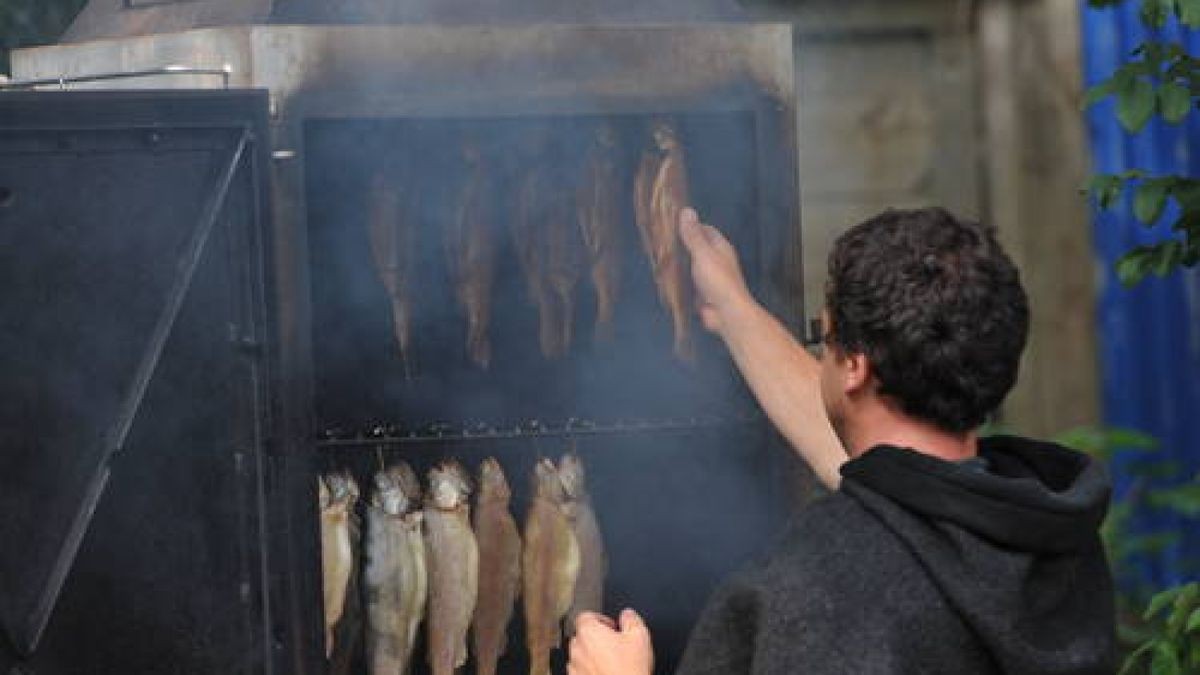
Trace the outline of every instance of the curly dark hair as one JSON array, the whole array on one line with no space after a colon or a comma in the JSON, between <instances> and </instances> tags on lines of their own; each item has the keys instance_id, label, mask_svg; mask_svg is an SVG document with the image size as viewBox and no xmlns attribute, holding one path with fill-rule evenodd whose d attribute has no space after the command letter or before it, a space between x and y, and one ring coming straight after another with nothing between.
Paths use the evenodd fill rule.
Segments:
<instances>
[{"instance_id":1,"label":"curly dark hair","mask_svg":"<svg viewBox=\"0 0 1200 675\"><path fill-rule=\"evenodd\" d=\"M994 229L959 218L939 207L914 210L889 210L852 228L838 239L830 256L826 300L832 323L825 341L844 352L865 354L873 369L881 394L895 399L907 414L955 433L977 428L996 410L1015 383L1020 357L1028 337L1029 305L1016 268L996 240Z\"/></svg>"}]
</instances>

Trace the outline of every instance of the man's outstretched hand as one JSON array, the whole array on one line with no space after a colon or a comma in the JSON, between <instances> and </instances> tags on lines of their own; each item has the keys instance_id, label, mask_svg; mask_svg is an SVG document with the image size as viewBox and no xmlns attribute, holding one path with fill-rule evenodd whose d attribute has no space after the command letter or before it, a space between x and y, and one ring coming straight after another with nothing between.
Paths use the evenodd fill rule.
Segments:
<instances>
[{"instance_id":1,"label":"man's outstretched hand","mask_svg":"<svg viewBox=\"0 0 1200 675\"><path fill-rule=\"evenodd\" d=\"M734 247L716 228L701 223L695 209L686 208L681 211L679 227L680 238L690 254L692 275L696 293L697 308L701 321L708 330L723 336L730 324L731 318L739 310L754 303L746 283Z\"/></svg>"},{"instance_id":2,"label":"man's outstretched hand","mask_svg":"<svg viewBox=\"0 0 1200 675\"><path fill-rule=\"evenodd\" d=\"M590 612L581 613L576 620L576 634L569 643L568 675L651 675L653 668L653 654L650 633L639 615L631 609L625 609L619 616L619 626L606 616Z\"/></svg>"}]
</instances>

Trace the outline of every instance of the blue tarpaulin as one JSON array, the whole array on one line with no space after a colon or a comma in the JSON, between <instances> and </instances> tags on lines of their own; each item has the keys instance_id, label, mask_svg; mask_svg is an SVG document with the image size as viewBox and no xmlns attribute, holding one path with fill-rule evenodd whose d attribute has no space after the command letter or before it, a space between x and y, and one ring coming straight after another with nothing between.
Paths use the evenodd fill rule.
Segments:
<instances>
[{"instance_id":1,"label":"blue tarpaulin","mask_svg":"<svg viewBox=\"0 0 1200 675\"><path fill-rule=\"evenodd\" d=\"M1130 290L1121 286L1112 270L1116 260L1136 245L1163 239L1170 227L1147 228L1134 220L1128 194L1124 203L1108 211L1095 211L1095 248L1102 264L1098 304L1105 423L1144 431L1161 441L1163 455L1180 464L1187 476L1200 472L1200 274L1195 270L1177 272L1165 278L1152 277ZM1152 175L1171 174L1200 177L1200 111L1195 111L1183 125L1170 125L1156 118L1141 133L1127 134L1117 123L1114 100L1109 99L1087 111L1094 172L1117 173L1138 167ZM1139 2L1126 2L1115 8L1083 10L1084 81L1090 86L1107 78L1139 45L1148 40L1180 41L1195 55L1200 55L1200 34L1172 24L1160 30L1149 30L1138 17ZM1184 561L1200 559L1200 523L1171 514L1153 514L1135 524L1144 531L1172 530L1182 535L1181 541L1144 567L1145 579L1160 587L1197 576ZM1114 470L1118 495L1126 494L1136 483L1128 462L1118 462ZM1170 223L1178 212L1167 210L1161 222Z\"/></svg>"}]
</instances>

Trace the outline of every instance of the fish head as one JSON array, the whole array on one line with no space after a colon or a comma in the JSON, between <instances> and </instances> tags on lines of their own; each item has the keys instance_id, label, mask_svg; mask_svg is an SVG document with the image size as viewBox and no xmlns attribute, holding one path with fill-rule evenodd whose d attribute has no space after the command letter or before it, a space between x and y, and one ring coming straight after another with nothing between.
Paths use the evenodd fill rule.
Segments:
<instances>
[{"instance_id":1,"label":"fish head","mask_svg":"<svg viewBox=\"0 0 1200 675\"><path fill-rule=\"evenodd\" d=\"M404 510L409 511L420 506L422 498L422 490L420 482L415 472L407 462L400 462L389 467L388 472L404 496L405 504Z\"/></svg>"},{"instance_id":2,"label":"fish head","mask_svg":"<svg viewBox=\"0 0 1200 675\"><path fill-rule=\"evenodd\" d=\"M325 476L320 476L318 479L319 505L322 510L328 509L332 503L332 496Z\"/></svg>"},{"instance_id":3,"label":"fish head","mask_svg":"<svg viewBox=\"0 0 1200 675\"><path fill-rule=\"evenodd\" d=\"M395 479L390 470L381 470L375 474L373 479L375 490L371 497L371 505L390 515L398 515L407 510L406 499L401 487Z\"/></svg>"},{"instance_id":4,"label":"fish head","mask_svg":"<svg viewBox=\"0 0 1200 675\"><path fill-rule=\"evenodd\" d=\"M613 149L617 147L617 133L615 128L610 122L605 122L597 127L594 134L594 142L596 147L600 149L607 150Z\"/></svg>"},{"instance_id":5,"label":"fish head","mask_svg":"<svg viewBox=\"0 0 1200 675\"><path fill-rule=\"evenodd\" d=\"M426 501L438 509L454 510L465 503L471 490L469 480L465 471L457 462L450 461L441 463L429 471L429 490Z\"/></svg>"},{"instance_id":6,"label":"fish head","mask_svg":"<svg viewBox=\"0 0 1200 675\"><path fill-rule=\"evenodd\" d=\"M587 494L585 478L585 471L580 457L574 451L563 455L558 466L559 477L567 499L577 500L586 498Z\"/></svg>"},{"instance_id":7,"label":"fish head","mask_svg":"<svg viewBox=\"0 0 1200 675\"><path fill-rule=\"evenodd\" d=\"M556 502L564 501L563 485L557 468L552 460L545 458L540 458L534 468L534 474L535 492L537 496Z\"/></svg>"},{"instance_id":8,"label":"fish head","mask_svg":"<svg viewBox=\"0 0 1200 675\"><path fill-rule=\"evenodd\" d=\"M351 504L358 500L360 493L358 485L349 469L343 471L330 473L325 477L330 496L330 504Z\"/></svg>"},{"instance_id":9,"label":"fish head","mask_svg":"<svg viewBox=\"0 0 1200 675\"><path fill-rule=\"evenodd\" d=\"M489 457L481 463L479 475L479 496L481 500L509 501L511 495L511 489L500 464L495 458Z\"/></svg>"},{"instance_id":10,"label":"fish head","mask_svg":"<svg viewBox=\"0 0 1200 675\"><path fill-rule=\"evenodd\" d=\"M655 145L661 150L665 152L673 149L678 146L678 134L675 125L669 120L661 119L654 122L651 131Z\"/></svg>"}]
</instances>

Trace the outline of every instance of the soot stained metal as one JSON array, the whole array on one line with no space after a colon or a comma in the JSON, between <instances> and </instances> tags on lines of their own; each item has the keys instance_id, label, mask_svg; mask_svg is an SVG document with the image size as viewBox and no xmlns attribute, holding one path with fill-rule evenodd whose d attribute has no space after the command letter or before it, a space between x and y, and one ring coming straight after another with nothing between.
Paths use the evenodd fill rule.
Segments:
<instances>
[{"instance_id":1,"label":"soot stained metal","mask_svg":"<svg viewBox=\"0 0 1200 675\"><path fill-rule=\"evenodd\" d=\"M64 605L50 619L46 642L20 666L34 672L168 672L189 663L201 672L306 674L362 671L365 651L348 630L337 634L348 652L326 660L316 478L324 470L348 470L365 486L383 459L407 461L420 476L443 460L458 459L471 471L493 456L510 476L529 476L540 457L574 449L588 466L591 499L608 541L607 605L641 607L655 628L660 667L669 671L710 588L766 542L787 501L787 453L765 427L717 343L698 334L696 363L673 361L671 320L662 310L634 222L631 180L656 120L672 119L686 148L694 204L738 245L758 296L796 329L802 318L795 83L790 26L743 22L734 3L613 0L605 3L327 0L92 0L59 45L16 51L13 78L32 91L71 89L59 103L105 88L105 96L149 97L152 125L167 129L197 90L258 88L254 149L275 158L232 207L271 218L222 228L236 240L238 307L260 307L253 351L236 339L224 346L254 365L253 385L198 423L185 415L189 399L173 374L212 360L221 349L208 344L206 361L168 347L167 368L147 383L156 418L189 421L155 427L154 448L117 461L80 568L65 575ZM539 161L569 187L599 127L615 139L621 281L604 341L593 341L596 307L588 281L575 283L573 343L557 360L543 359L510 231L518 177ZM458 149L472 137L496 174L489 368L474 367L463 348L466 331L447 272L443 230L463 175ZM371 179L378 175L404 176L422 197L410 213L418 262L412 272L412 362L399 356L388 294L372 261L367 217ZM226 334L229 320L213 304L188 303L182 313L189 332L210 337ZM170 635L137 640L136 631L181 601L193 597ZM137 488L174 466L197 467L195 487L180 489L180 475L142 496ZM105 537L135 531L121 557L137 575L113 573ZM523 634L514 627L500 673L526 671ZM197 444L225 416L259 440L216 438ZM118 243L137 234L116 217L92 225ZM146 508L155 508L164 527L149 536L129 523L147 522ZM522 514L533 497L521 480L514 486L513 513ZM113 638L70 644L71 634L99 632L102 619ZM550 151L528 151L530 134L548 134ZM194 381L219 392L216 370ZM224 274L208 270L200 278L218 286ZM152 572L160 555L174 574ZM170 487L182 502L160 506ZM13 284L38 284L33 272ZM24 177L50 184L50 173ZM36 363L22 381L37 382ZM0 671L11 658L0 648ZM343 434L335 429L385 431Z\"/></svg>"}]
</instances>

